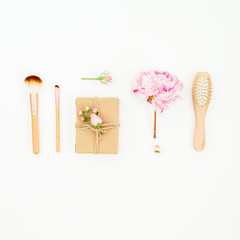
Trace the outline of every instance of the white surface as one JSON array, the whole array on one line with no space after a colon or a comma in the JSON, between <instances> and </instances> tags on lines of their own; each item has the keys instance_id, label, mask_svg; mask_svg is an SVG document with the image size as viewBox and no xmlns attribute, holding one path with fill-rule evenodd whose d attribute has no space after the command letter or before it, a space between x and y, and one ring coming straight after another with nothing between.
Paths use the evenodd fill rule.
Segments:
<instances>
[{"instance_id":1,"label":"white surface","mask_svg":"<svg viewBox=\"0 0 240 240\"><path fill-rule=\"evenodd\" d=\"M1 142L0 169L0 240L41 240L64 239L103 240L142 239L187 240L240 239L240 173L240 107L239 92L240 88L239 69L240 40L239 29L239 0L167 1L131 1L127 0L115 1L31 1L1 1L0 12L1 36L0 54L1 64L0 76L1 80L0 96L1 110L0 138ZM120 150L118 155L78 155L74 153L75 137L75 100L77 96L120 97ZM179 76L185 86L183 97L158 119L158 138L155 143L152 138L153 116L151 106L130 94L130 83L140 70L163 69ZM197 71L209 71L214 83L213 101L208 110L206 124L206 149L201 153L195 152L192 146L194 115L191 96L191 87L194 76ZM38 75L44 80L39 97L40 133L40 155L32 155L29 96L23 79L30 74ZM59 84L61 97L61 154L55 152L54 84ZM79 78L95 76L107 69L111 70L115 82L109 87L93 82L82 82ZM153 154L154 143L161 145L162 154Z\"/></svg>"}]
</instances>

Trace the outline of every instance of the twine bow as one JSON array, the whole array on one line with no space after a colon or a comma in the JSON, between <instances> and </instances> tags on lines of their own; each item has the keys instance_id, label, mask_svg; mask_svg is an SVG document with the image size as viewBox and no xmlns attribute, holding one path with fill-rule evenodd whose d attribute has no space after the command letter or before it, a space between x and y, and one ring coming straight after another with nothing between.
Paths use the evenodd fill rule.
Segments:
<instances>
[{"instance_id":1,"label":"twine bow","mask_svg":"<svg viewBox=\"0 0 240 240\"><path fill-rule=\"evenodd\" d=\"M98 144L99 140L103 137L101 136L107 132L107 130L115 128L120 126L120 124L118 123L102 123L100 129L94 127L88 124L86 124L76 123L75 127L77 128L75 129L83 129L89 131L95 132L96 137L95 144L95 148L94 152L95 154L98 153ZM96 97L95 96L94 100L96 108L98 109L98 98Z\"/></svg>"}]
</instances>

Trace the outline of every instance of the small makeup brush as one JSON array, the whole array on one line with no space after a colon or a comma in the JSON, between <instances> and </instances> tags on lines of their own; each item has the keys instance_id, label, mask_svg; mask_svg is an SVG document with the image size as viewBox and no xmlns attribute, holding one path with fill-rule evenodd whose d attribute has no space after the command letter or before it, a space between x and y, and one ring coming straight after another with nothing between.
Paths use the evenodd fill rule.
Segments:
<instances>
[{"instance_id":1,"label":"small makeup brush","mask_svg":"<svg viewBox=\"0 0 240 240\"><path fill-rule=\"evenodd\" d=\"M32 139L33 149L33 153L38 154L39 152L39 134L38 115L38 92L40 87L42 83L42 80L38 77L33 75L28 77L25 80L25 82L29 89L30 93L30 103L31 107L32 125Z\"/></svg>"},{"instance_id":2,"label":"small makeup brush","mask_svg":"<svg viewBox=\"0 0 240 240\"><path fill-rule=\"evenodd\" d=\"M57 85L55 85L55 101L56 117L56 151L59 152L60 152L60 122L59 105L59 86Z\"/></svg>"}]
</instances>

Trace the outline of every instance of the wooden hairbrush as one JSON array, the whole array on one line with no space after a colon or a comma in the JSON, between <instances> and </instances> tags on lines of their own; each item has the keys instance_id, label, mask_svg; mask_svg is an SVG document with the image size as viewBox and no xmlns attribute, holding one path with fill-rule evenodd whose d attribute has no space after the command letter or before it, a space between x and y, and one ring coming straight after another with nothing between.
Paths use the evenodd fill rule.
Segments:
<instances>
[{"instance_id":1,"label":"wooden hairbrush","mask_svg":"<svg viewBox=\"0 0 240 240\"><path fill-rule=\"evenodd\" d=\"M212 93L212 84L211 79L209 73L205 72L198 72L195 76L193 84L192 91L193 103L195 111L195 126L193 142L194 149L197 151L201 151L204 149L205 145L205 123L206 113L211 99Z\"/></svg>"}]
</instances>

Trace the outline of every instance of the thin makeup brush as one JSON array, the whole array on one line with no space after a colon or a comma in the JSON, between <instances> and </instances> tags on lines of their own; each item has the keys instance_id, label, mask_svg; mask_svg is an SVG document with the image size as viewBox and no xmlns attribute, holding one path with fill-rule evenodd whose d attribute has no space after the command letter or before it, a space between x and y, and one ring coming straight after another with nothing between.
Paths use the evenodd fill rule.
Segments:
<instances>
[{"instance_id":1,"label":"thin makeup brush","mask_svg":"<svg viewBox=\"0 0 240 240\"><path fill-rule=\"evenodd\" d=\"M56 118L56 151L59 152L60 152L60 122L59 105L59 86L57 85L55 85L55 102Z\"/></svg>"},{"instance_id":2,"label":"thin makeup brush","mask_svg":"<svg viewBox=\"0 0 240 240\"><path fill-rule=\"evenodd\" d=\"M42 83L42 81L39 77L32 75L33 76L29 76L24 80L29 89L30 95L31 114L32 118L32 137L33 153L38 154L39 152L39 134L38 115L38 92L40 87Z\"/></svg>"}]
</instances>

